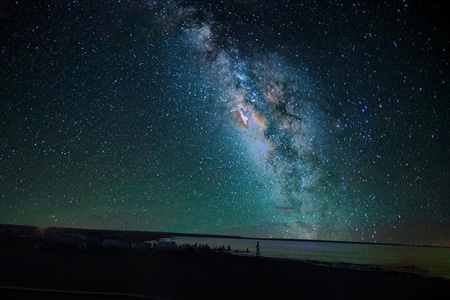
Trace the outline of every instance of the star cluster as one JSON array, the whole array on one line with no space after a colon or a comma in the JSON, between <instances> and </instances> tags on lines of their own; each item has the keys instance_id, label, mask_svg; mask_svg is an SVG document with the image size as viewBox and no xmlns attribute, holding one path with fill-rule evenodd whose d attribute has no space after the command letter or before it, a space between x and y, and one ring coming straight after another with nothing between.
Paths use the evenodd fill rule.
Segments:
<instances>
[{"instance_id":1,"label":"star cluster","mask_svg":"<svg viewBox=\"0 0 450 300\"><path fill-rule=\"evenodd\" d=\"M155 1L127 3L108 1L94 4L81 1L56 1L45 4L8 3L0 6L3 26L2 47L0 142L0 222L54 226L66 226L225 234L266 237L444 244L448 242L450 216L448 175L449 161L448 25L439 7L406 1L384 3L332 1L328 3L282 1L274 6L261 1Z\"/></svg>"}]
</instances>

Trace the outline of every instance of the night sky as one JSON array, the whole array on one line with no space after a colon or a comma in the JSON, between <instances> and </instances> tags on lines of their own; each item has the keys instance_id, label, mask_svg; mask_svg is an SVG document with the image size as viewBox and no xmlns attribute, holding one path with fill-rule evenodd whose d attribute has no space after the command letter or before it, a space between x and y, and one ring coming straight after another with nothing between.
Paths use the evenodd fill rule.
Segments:
<instances>
[{"instance_id":1,"label":"night sky","mask_svg":"<svg viewBox=\"0 0 450 300\"><path fill-rule=\"evenodd\" d=\"M317 1L207 1L1 1L0 6L1 27L0 110L0 223L72 227L226 234L260 237L431 244L450 245L450 128L449 25L442 8L424 1Z\"/></svg>"}]
</instances>

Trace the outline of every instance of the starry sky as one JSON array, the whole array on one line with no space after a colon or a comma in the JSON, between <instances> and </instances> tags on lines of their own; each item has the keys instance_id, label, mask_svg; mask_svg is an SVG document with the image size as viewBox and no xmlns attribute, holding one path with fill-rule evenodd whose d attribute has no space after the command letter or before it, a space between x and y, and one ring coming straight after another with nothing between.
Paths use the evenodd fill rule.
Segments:
<instances>
[{"instance_id":1,"label":"starry sky","mask_svg":"<svg viewBox=\"0 0 450 300\"><path fill-rule=\"evenodd\" d=\"M0 1L1 32L0 105L0 223L71 227L225 234L260 237L450 245L450 177L449 25L442 8L422 1L276 1L185 1L181 0L111 1Z\"/></svg>"}]
</instances>

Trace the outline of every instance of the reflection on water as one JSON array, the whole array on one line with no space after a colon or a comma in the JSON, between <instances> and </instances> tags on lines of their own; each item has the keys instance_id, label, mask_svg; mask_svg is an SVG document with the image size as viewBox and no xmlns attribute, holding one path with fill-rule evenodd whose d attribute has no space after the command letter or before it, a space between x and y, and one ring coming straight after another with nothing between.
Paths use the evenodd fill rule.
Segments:
<instances>
[{"instance_id":1,"label":"reflection on water","mask_svg":"<svg viewBox=\"0 0 450 300\"><path fill-rule=\"evenodd\" d=\"M442 276L450 278L450 248L396 245L378 244L366 244L334 242L306 241L278 240L264 240L229 238L177 237L172 238L178 245L187 244L207 244L212 248L224 246L226 249L229 245L232 250L246 251L248 248L251 253L255 253L256 242L259 241L261 256L266 257L291 259L308 260L319 262L338 263L379 266L385 269L392 269L412 271Z\"/></svg>"}]
</instances>

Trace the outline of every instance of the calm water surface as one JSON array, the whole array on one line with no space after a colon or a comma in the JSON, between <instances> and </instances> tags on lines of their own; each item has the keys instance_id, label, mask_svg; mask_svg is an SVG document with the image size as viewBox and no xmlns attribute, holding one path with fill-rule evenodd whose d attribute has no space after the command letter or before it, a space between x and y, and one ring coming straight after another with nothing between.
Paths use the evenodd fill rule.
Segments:
<instances>
[{"instance_id":1,"label":"calm water surface","mask_svg":"<svg viewBox=\"0 0 450 300\"><path fill-rule=\"evenodd\" d=\"M369 265L378 265L387 268L394 268L401 269L407 267L419 268L425 270L431 275L438 275L450 278L450 248L377 244L367 244L332 242L308 241L275 240L237 239L229 238L174 237L173 240L179 245L186 244L206 244L213 248L224 246L226 249L229 245L232 250L246 251L248 249L251 253L255 254L257 240L259 243L261 256L268 257L318 261L325 262L330 262Z\"/></svg>"}]
</instances>

